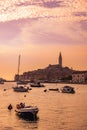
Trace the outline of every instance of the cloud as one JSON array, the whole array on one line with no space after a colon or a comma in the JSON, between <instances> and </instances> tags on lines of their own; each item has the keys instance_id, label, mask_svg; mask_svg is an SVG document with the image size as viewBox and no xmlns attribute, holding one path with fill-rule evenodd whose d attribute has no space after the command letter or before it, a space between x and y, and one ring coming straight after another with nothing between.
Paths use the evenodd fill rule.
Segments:
<instances>
[{"instance_id":1,"label":"cloud","mask_svg":"<svg viewBox=\"0 0 87 130\"><path fill-rule=\"evenodd\" d=\"M85 5L83 9L79 7L81 7L81 4L83 8L83 4L81 0L81 3L76 0L76 2L72 2L72 7L71 4L71 0L69 1L67 0L66 2L62 0L58 1L60 0L55 1L55 0L50 1L48 0L43 1L43 2L39 0L39 1L36 0L32 2L29 0L11 0L13 1L7 0L9 1L5 0L1 2L1 6L2 15L0 15L1 19L0 20L5 22L2 23L1 21L0 26L0 43L3 42L5 42L5 44L30 44L69 44L67 45L74 44L85 44L86 39L87 41L86 31L87 31L85 26L87 25L86 18L86 14ZM44 8L44 3L47 4L47 8ZM57 8L53 7L57 5L58 6ZM65 5L65 8L61 6ZM57 1L58 5L54 3L56 3ZM78 4L78 9L77 7ZM77 5L76 3L77 1ZM74 10L75 8L75 12Z\"/></svg>"},{"instance_id":2,"label":"cloud","mask_svg":"<svg viewBox=\"0 0 87 130\"><path fill-rule=\"evenodd\" d=\"M0 23L0 43L6 44L10 44L15 43L16 44L18 40L19 43L18 39L17 39L21 31L21 29L24 25L25 27L26 22L27 23L31 24L31 22L38 20L33 18L31 19L24 19L9 21Z\"/></svg>"},{"instance_id":3,"label":"cloud","mask_svg":"<svg viewBox=\"0 0 87 130\"><path fill-rule=\"evenodd\" d=\"M87 20L81 20L79 23L82 30L87 31Z\"/></svg>"},{"instance_id":4,"label":"cloud","mask_svg":"<svg viewBox=\"0 0 87 130\"><path fill-rule=\"evenodd\" d=\"M43 0L43 3L39 6L42 6L48 8L52 8L63 7L64 5L64 1L60 0L62 1L58 0L46 1Z\"/></svg>"},{"instance_id":5,"label":"cloud","mask_svg":"<svg viewBox=\"0 0 87 130\"><path fill-rule=\"evenodd\" d=\"M34 21L30 26L30 24L26 24L22 29L20 34L20 38L21 36L22 38L21 40L27 43L38 44L64 44L68 45L72 44L76 45L74 44L86 44L87 39L86 32L83 28L82 29L80 23L75 22L73 23L66 22L65 24L64 22L58 23L58 22L51 19L52 20L48 19L42 19L44 20L39 19L38 21ZM74 25L75 23L75 27Z\"/></svg>"},{"instance_id":6,"label":"cloud","mask_svg":"<svg viewBox=\"0 0 87 130\"><path fill-rule=\"evenodd\" d=\"M62 20L76 20L78 19L74 17L77 15L84 15L85 18L86 12L85 14L86 8L86 4L85 0L84 3L82 0L80 1L74 0L76 1L69 0L63 1L65 0L32 0L34 1L28 0L2 0L4 1L0 1L0 21L2 22L16 20L28 18L32 19L33 18L47 18L51 17L58 18L62 17ZM84 14L79 14L77 13L79 12L84 12ZM72 15L73 13L74 15L74 16ZM74 12L78 12L76 13Z\"/></svg>"},{"instance_id":7,"label":"cloud","mask_svg":"<svg viewBox=\"0 0 87 130\"><path fill-rule=\"evenodd\" d=\"M73 14L78 17L78 16L82 16L87 17L87 12L77 12Z\"/></svg>"},{"instance_id":8,"label":"cloud","mask_svg":"<svg viewBox=\"0 0 87 130\"><path fill-rule=\"evenodd\" d=\"M87 27L87 21L74 22L70 23L69 21L67 22L58 22L57 19L51 18L47 18L39 19L35 18L37 19L23 19L15 21L13 21L2 23L0 25L0 44L10 45L14 46L16 45L18 46L24 44L36 44L34 45L41 44L39 45L48 44L55 44L53 45L60 44L64 44L68 45L73 44L87 44L86 42L87 40L87 30L86 25Z\"/></svg>"},{"instance_id":9,"label":"cloud","mask_svg":"<svg viewBox=\"0 0 87 130\"><path fill-rule=\"evenodd\" d=\"M20 29L16 23L17 22L7 22L5 23L0 23L0 41L8 41L12 39L13 40L17 35L20 31ZM4 44L4 43L3 42L3 44Z\"/></svg>"}]
</instances>

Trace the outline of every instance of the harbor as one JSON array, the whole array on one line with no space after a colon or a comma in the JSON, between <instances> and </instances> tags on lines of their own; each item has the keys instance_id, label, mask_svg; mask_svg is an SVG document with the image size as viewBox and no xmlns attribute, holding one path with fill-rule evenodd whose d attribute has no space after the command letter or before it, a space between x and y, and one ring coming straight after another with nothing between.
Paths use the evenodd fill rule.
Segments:
<instances>
[{"instance_id":1,"label":"harbor","mask_svg":"<svg viewBox=\"0 0 87 130\"><path fill-rule=\"evenodd\" d=\"M39 87L41 88L35 87L33 87L31 91L23 93L19 92L19 93L13 91L12 87L17 83L13 82L7 82L2 85L0 85L0 103L1 101L0 110L0 129L3 130L29 130L27 129L31 130L35 129L36 130L56 130L60 129L65 130L77 130L81 129L82 130L86 130L87 128L87 103L86 105L87 98L86 93L87 95L87 85L77 84L71 84L72 88L73 86L76 92L75 94L60 93L57 91L50 91L44 92L44 87ZM21 102L23 102L27 105L31 105L36 106L39 108L39 111L37 115L38 116L37 120L31 121L23 119L17 116L15 111L16 107L16 103L17 104ZM46 85L45 83L45 89L49 90L49 89L53 88L57 88L61 89L62 87L66 85L66 84L52 84L47 83ZM8 110L8 108L7 108L9 104L12 104L13 108L12 110ZM3 90L5 89L6 91Z\"/></svg>"},{"instance_id":2,"label":"harbor","mask_svg":"<svg viewBox=\"0 0 87 130\"><path fill-rule=\"evenodd\" d=\"M87 130L87 0L0 0L0 57L0 130Z\"/></svg>"}]
</instances>

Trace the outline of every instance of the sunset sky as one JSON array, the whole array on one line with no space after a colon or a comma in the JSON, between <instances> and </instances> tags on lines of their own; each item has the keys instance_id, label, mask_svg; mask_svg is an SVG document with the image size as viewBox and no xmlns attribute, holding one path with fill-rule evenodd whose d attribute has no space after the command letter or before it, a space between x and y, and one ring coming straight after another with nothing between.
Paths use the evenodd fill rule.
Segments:
<instances>
[{"instance_id":1,"label":"sunset sky","mask_svg":"<svg viewBox=\"0 0 87 130\"><path fill-rule=\"evenodd\" d=\"M7 79L13 79L15 74L17 73L18 59L19 54L21 55L21 59L20 74L26 71L28 71L46 67L50 64L57 64L58 62L58 58L60 50L61 51L63 59L63 66L67 66L76 70L87 70L87 0L0 0L0 77Z\"/></svg>"}]
</instances>

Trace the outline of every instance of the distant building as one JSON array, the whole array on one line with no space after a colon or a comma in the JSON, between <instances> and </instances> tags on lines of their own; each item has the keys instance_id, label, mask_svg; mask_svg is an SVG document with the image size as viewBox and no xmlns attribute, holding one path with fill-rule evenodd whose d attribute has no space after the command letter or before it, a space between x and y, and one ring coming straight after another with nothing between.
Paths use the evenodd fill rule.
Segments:
<instances>
[{"instance_id":1,"label":"distant building","mask_svg":"<svg viewBox=\"0 0 87 130\"><path fill-rule=\"evenodd\" d=\"M46 68L42 69L38 69L33 71L24 72L21 76L20 74L19 79L20 80L34 81L32 80L36 81L34 80L39 80L43 82L46 81L50 82L65 81L67 79L68 80L72 74L73 70L68 68L69 67L63 67L62 64L62 56L60 51L58 59L58 63L53 65L49 64ZM17 80L18 78L17 74L15 77L15 80Z\"/></svg>"},{"instance_id":2,"label":"distant building","mask_svg":"<svg viewBox=\"0 0 87 130\"><path fill-rule=\"evenodd\" d=\"M87 71L75 71L74 73L73 71L72 78L72 82L75 83L86 83L87 81Z\"/></svg>"}]
</instances>

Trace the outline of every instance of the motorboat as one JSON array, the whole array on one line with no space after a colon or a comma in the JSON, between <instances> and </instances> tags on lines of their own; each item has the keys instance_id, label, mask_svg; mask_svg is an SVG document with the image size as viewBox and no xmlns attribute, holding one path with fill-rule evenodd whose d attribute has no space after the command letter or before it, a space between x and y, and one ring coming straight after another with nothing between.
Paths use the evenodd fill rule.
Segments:
<instances>
[{"instance_id":1,"label":"motorboat","mask_svg":"<svg viewBox=\"0 0 87 130\"><path fill-rule=\"evenodd\" d=\"M69 86L65 86L61 88L61 92L64 93L73 93L71 94L75 93L75 91L73 87Z\"/></svg>"},{"instance_id":2,"label":"motorboat","mask_svg":"<svg viewBox=\"0 0 87 130\"><path fill-rule=\"evenodd\" d=\"M59 89L57 88L49 88L50 91L59 91Z\"/></svg>"},{"instance_id":3,"label":"motorboat","mask_svg":"<svg viewBox=\"0 0 87 130\"><path fill-rule=\"evenodd\" d=\"M40 83L41 82L33 82L35 83L31 83L30 86L33 87L45 87L45 85Z\"/></svg>"},{"instance_id":4,"label":"motorboat","mask_svg":"<svg viewBox=\"0 0 87 130\"><path fill-rule=\"evenodd\" d=\"M22 103L18 104L17 103L16 110L15 111L18 116L22 118L25 118L31 120L36 120L37 118L37 114L39 110L37 106L26 106Z\"/></svg>"},{"instance_id":5,"label":"motorboat","mask_svg":"<svg viewBox=\"0 0 87 130\"><path fill-rule=\"evenodd\" d=\"M16 92L28 92L29 91L29 87L25 87L23 85L19 86L13 87L13 90Z\"/></svg>"},{"instance_id":6,"label":"motorboat","mask_svg":"<svg viewBox=\"0 0 87 130\"><path fill-rule=\"evenodd\" d=\"M25 85L29 83L26 81L20 81L22 80L16 82L18 83L16 84L21 85Z\"/></svg>"}]
</instances>

